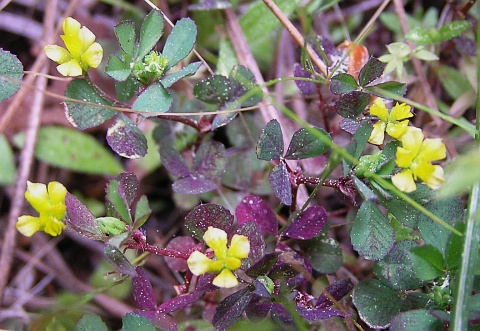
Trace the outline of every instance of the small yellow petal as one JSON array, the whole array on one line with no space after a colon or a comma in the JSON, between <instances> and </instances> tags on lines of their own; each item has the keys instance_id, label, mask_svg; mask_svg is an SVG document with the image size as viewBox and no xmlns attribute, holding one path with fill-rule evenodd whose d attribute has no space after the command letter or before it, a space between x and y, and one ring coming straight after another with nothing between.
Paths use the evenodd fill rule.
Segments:
<instances>
[{"instance_id":1,"label":"small yellow petal","mask_svg":"<svg viewBox=\"0 0 480 331\"><path fill-rule=\"evenodd\" d=\"M65 35L70 36L77 36L80 30L81 24L76 20L71 17L66 17L68 18L65 18L62 24L62 27Z\"/></svg>"},{"instance_id":2,"label":"small yellow petal","mask_svg":"<svg viewBox=\"0 0 480 331\"><path fill-rule=\"evenodd\" d=\"M52 236L56 236L60 235L66 225L63 222L59 220L54 217L49 217L45 226L43 230L46 233Z\"/></svg>"},{"instance_id":3,"label":"small yellow petal","mask_svg":"<svg viewBox=\"0 0 480 331\"><path fill-rule=\"evenodd\" d=\"M73 59L68 62L57 66L57 70L64 76L67 76L74 77L82 75L83 71L79 63L76 59Z\"/></svg>"},{"instance_id":4,"label":"small yellow petal","mask_svg":"<svg viewBox=\"0 0 480 331\"><path fill-rule=\"evenodd\" d=\"M368 140L368 142L375 145L379 145L383 144L384 140L385 122L379 121L373 125L373 129L370 136Z\"/></svg>"},{"instance_id":5,"label":"small yellow petal","mask_svg":"<svg viewBox=\"0 0 480 331\"><path fill-rule=\"evenodd\" d=\"M30 216L24 215L26 216L20 216L17 221L16 226L17 230L25 236L30 237L35 233L40 230L40 219L37 217Z\"/></svg>"},{"instance_id":6,"label":"small yellow petal","mask_svg":"<svg viewBox=\"0 0 480 331\"><path fill-rule=\"evenodd\" d=\"M240 259L236 257L227 257L224 262L225 267L230 270L232 270L232 271L237 269L240 268L241 264L241 259Z\"/></svg>"},{"instance_id":7,"label":"small yellow petal","mask_svg":"<svg viewBox=\"0 0 480 331\"><path fill-rule=\"evenodd\" d=\"M400 104L396 103L396 105L392 110L390 116L391 119L395 121L406 119L412 117L413 117L413 115L410 110L412 108L404 103Z\"/></svg>"},{"instance_id":8,"label":"small yellow petal","mask_svg":"<svg viewBox=\"0 0 480 331\"><path fill-rule=\"evenodd\" d=\"M67 190L64 185L56 181L53 181L48 184L48 193L50 201L54 204L61 203L65 203L65 199L67 192Z\"/></svg>"},{"instance_id":9,"label":"small yellow petal","mask_svg":"<svg viewBox=\"0 0 480 331\"><path fill-rule=\"evenodd\" d=\"M103 57L103 50L102 46L98 43L93 43L86 51L83 55L82 53L81 59L82 63L89 67L93 68L97 68L101 62Z\"/></svg>"},{"instance_id":10,"label":"small yellow petal","mask_svg":"<svg viewBox=\"0 0 480 331\"><path fill-rule=\"evenodd\" d=\"M406 120L401 122L395 123L388 123L387 128L386 126L386 131L391 137L396 139L398 140L407 130L408 124L409 122L410 121Z\"/></svg>"},{"instance_id":11,"label":"small yellow petal","mask_svg":"<svg viewBox=\"0 0 480 331\"><path fill-rule=\"evenodd\" d=\"M435 139L425 139L422 144L421 148L419 152L419 156L424 160L430 162L428 161L433 161L440 160L446 157L446 148L439 137Z\"/></svg>"},{"instance_id":12,"label":"small yellow petal","mask_svg":"<svg viewBox=\"0 0 480 331\"><path fill-rule=\"evenodd\" d=\"M55 45L48 45L44 47L44 49L45 53L48 58L60 64L66 63L67 62L71 59L71 55L65 48Z\"/></svg>"},{"instance_id":13,"label":"small yellow petal","mask_svg":"<svg viewBox=\"0 0 480 331\"><path fill-rule=\"evenodd\" d=\"M370 114L376 116L383 121L386 122L388 118L388 111L383 100L380 98L376 98L374 102L370 108Z\"/></svg>"},{"instance_id":14,"label":"small yellow petal","mask_svg":"<svg viewBox=\"0 0 480 331\"><path fill-rule=\"evenodd\" d=\"M215 251L215 256L219 259L225 258L227 251L227 233L220 229L209 226L207 230L204 234L203 238L206 244Z\"/></svg>"},{"instance_id":15,"label":"small yellow petal","mask_svg":"<svg viewBox=\"0 0 480 331\"><path fill-rule=\"evenodd\" d=\"M33 183L27 180L27 190L25 193L25 197L27 200L37 212L40 212L48 209L51 205L47 191L46 185L41 183Z\"/></svg>"},{"instance_id":16,"label":"small yellow petal","mask_svg":"<svg viewBox=\"0 0 480 331\"><path fill-rule=\"evenodd\" d=\"M405 170L398 173L391 177L392 183L401 191L407 193L412 192L416 190L416 185L413 179L413 176L411 170Z\"/></svg>"},{"instance_id":17,"label":"small yellow petal","mask_svg":"<svg viewBox=\"0 0 480 331\"><path fill-rule=\"evenodd\" d=\"M434 167L434 171L431 175L431 176L425 179L424 181L426 185L435 190L439 188L441 184L445 181L443 168L439 165L435 165Z\"/></svg>"},{"instance_id":18,"label":"small yellow petal","mask_svg":"<svg viewBox=\"0 0 480 331\"><path fill-rule=\"evenodd\" d=\"M408 168L412 165L413 159L417 156L410 151L402 147L397 147L396 154L396 163L399 167L404 168Z\"/></svg>"},{"instance_id":19,"label":"small yellow petal","mask_svg":"<svg viewBox=\"0 0 480 331\"><path fill-rule=\"evenodd\" d=\"M229 250L228 248L227 256L235 257L239 259L247 258L250 250L250 244L248 239L246 236L237 234L233 236L231 242Z\"/></svg>"},{"instance_id":20,"label":"small yellow petal","mask_svg":"<svg viewBox=\"0 0 480 331\"><path fill-rule=\"evenodd\" d=\"M408 127L406 131L401 137L401 141L404 148L409 151L416 155L417 155L422 145L424 138L423 132L419 128L413 127Z\"/></svg>"},{"instance_id":21,"label":"small yellow petal","mask_svg":"<svg viewBox=\"0 0 480 331\"><path fill-rule=\"evenodd\" d=\"M78 36L78 38L82 46L82 51L86 51L95 41L95 36L87 27L83 26L80 30Z\"/></svg>"},{"instance_id":22,"label":"small yellow petal","mask_svg":"<svg viewBox=\"0 0 480 331\"><path fill-rule=\"evenodd\" d=\"M229 270L227 269L223 269L221 273L217 276L213 280L212 284L218 287L225 288L230 288L234 287L238 285L238 281L234 274Z\"/></svg>"},{"instance_id":23,"label":"small yellow petal","mask_svg":"<svg viewBox=\"0 0 480 331\"><path fill-rule=\"evenodd\" d=\"M187 263L188 267L193 274L197 276L204 274L210 271L210 265L212 262L207 256L202 253L198 251L194 251L189 257L187 260Z\"/></svg>"}]
</instances>

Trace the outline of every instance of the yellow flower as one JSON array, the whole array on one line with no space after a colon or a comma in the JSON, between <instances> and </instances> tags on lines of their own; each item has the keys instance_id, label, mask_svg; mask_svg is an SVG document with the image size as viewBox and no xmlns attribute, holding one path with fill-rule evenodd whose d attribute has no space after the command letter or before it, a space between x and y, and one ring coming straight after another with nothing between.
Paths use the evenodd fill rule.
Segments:
<instances>
[{"instance_id":1,"label":"yellow flower","mask_svg":"<svg viewBox=\"0 0 480 331\"><path fill-rule=\"evenodd\" d=\"M103 50L100 44L95 41L95 36L87 27L82 27L78 21L68 16L63 22L63 29L64 35L60 35L64 42L66 49L57 45L49 45L45 46L44 50L48 58L58 63L57 69L63 76L78 76L85 72L90 68L97 68L102 60L103 54Z\"/></svg>"},{"instance_id":2,"label":"yellow flower","mask_svg":"<svg viewBox=\"0 0 480 331\"><path fill-rule=\"evenodd\" d=\"M390 113L388 111L382 99L380 98L376 98L373 104L370 108L370 114L378 117L379 121L373 125L373 130L368 141L372 144L381 145L384 140L384 132L386 131L388 135L398 140L406 131L408 126L408 118L412 117L413 115L410 110L412 108L404 103L400 104L397 103Z\"/></svg>"},{"instance_id":3,"label":"yellow flower","mask_svg":"<svg viewBox=\"0 0 480 331\"><path fill-rule=\"evenodd\" d=\"M404 169L392 177L393 184L400 190L407 193L415 190L416 186L414 180L419 179L423 181L428 186L433 189L437 189L444 180L444 173L442 167L438 165L431 165L432 161L440 160L446 157L446 148L439 138L435 139L424 139L424 135L420 129L411 127L407 131L401 138L402 146L397 148L396 155L396 164Z\"/></svg>"},{"instance_id":4,"label":"yellow flower","mask_svg":"<svg viewBox=\"0 0 480 331\"><path fill-rule=\"evenodd\" d=\"M250 250L250 244L248 238L242 235L233 235L229 249L227 246L227 235L225 231L210 226L203 236L205 242L213 251L215 256L212 260L204 254L198 251L193 252L187 260L187 264L190 270L193 274L198 276L207 273L214 273L219 275L214 278L212 283L216 286L226 288L230 288L238 285L238 280L232 271L240 268L242 259L247 258Z\"/></svg>"},{"instance_id":5,"label":"yellow flower","mask_svg":"<svg viewBox=\"0 0 480 331\"><path fill-rule=\"evenodd\" d=\"M48 192L45 184L37 183L32 183L28 181L27 184L27 190L25 193L25 197L35 210L40 214L39 217L28 216L24 215L19 217L16 226L17 230L24 235L29 237L38 231L43 231L52 236L56 236L60 234L65 226L65 225L62 221L65 215L66 211L65 199L67 191L65 187L60 183L55 181L48 184Z\"/></svg>"}]
</instances>

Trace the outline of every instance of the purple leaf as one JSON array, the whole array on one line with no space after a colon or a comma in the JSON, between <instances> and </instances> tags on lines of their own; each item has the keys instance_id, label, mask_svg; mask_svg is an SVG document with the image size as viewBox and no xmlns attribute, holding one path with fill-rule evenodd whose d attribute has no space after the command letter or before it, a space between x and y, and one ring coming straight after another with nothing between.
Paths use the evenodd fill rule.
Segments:
<instances>
[{"instance_id":1,"label":"purple leaf","mask_svg":"<svg viewBox=\"0 0 480 331\"><path fill-rule=\"evenodd\" d=\"M65 200L66 208L66 216L65 221L68 226L73 230L78 233L94 240L105 240L106 237L99 228L98 224L95 221L95 217L86 206L82 203L73 195L67 192Z\"/></svg>"},{"instance_id":2,"label":"purple leaf","mask_svg":"<svg viewBox=\"0 0 480 331\"><path fill-rule=\"evenodd\" d=\"M290 181L290 176L288 172L285 163L281 162L273 169L269 176L269 181L272 188L276 196L279 198L280 202L288 206L292 205L292 193Z\"/></svg>"},{"instance_id":3,"label":"purple leaf","mask_svg":"<svg viewBox=\"0 0 480 331\"><path fill-rule=\"evenodd\" d=\"M126 203L129 207L136 198L139 184L137 177L133 173L125 172L118 175L115 180L119 181L118 193Z\"/></svg>"},{"instance_id":4,"label":"purple leaf","mask_svg":"<svg viewBox=\"0 0 480 331\"><path fill-rule=\"evenodd\" d=\"M251 304L247 307L246 311L247 317L251 320L255 321L256 320L260 320L266 317L269 312L274 304L271 302L262 302L260 303Z\"/></svg>"},{"instance_id":5,"label":"purple leaf","mask_svg":"<svg viewBox=\"0 0 480 331\"><path fill-rule=\"evenodd\" d=\"M334 316L345 317L344 313L340 310L327 308L328 309L320 309L312 307L298 306L297 305L297 310L300 316L309 321L322 320L327 319Z\"/></svg>"},{"instance_id":6,"label":"purple leaf","mask_svg":"<svg viewBox=\"0 0 480 331\"><path fill-rule=\"evenodd\" d=\"M175 145L172 139L168 139L171 137L168 137L161 140L160 144L160 155L163 165L171 175L182 178L190 175L190 171L184 160L179 152L175 149Z\"/></svg>"},{"instance_id":7,"label":"purple leaf","mask_svg":"<svg viewBox=\"0 0 480 331\"><path fill-rule=\"evenodd\" d=\"M224 230L228 234L231 232L234 220L233 216L228 209L220 205L210 203L197 206L185 216L185 226L192 235L200 241L203 241L204 232L208 229L209 226Z\"/></svg>"},{"instance_id":8,"label":"purple leaf","mask_svg":"<svg viewBox=\"0 0 480 331\"><path fill-rule=\"evenodd\" d=\"M212 323L216 329L225 330L231 327L241 316L243 312L250 302L253 295L251 288L247 287L234 293L222 300L218 306L213 317Z\"/></svg>"},{"instance_id":9,"label":"purple leaf","mask_svg":"<svg viewBox=\"0 0 480 331\"><path fill-rule=\"evenodd\" d=\"M255 289L254 294L260 297L265 298L271 298L271 294L270 293L265 286L260 280L256 279L255 282Z\"/></svg>"},{"instance_id":10,"label":"purple leaf","mask_svg":"<svg viewBox=\"0 0 480 331\"><path fill-rule=\"evenodd\" d=\"M121 251L121 250L116 247L106 244L104 250L105 256L109 263L111 263L121 274L125 274L133 277L138 276L135 269Z\"/></svg>"},{"instance_id":11,"label":"purple leaf","mask_svg":"<svg viewBox=\"0 0 480 331\"><path fill-rule=\"evenodd\" d=\"M354 286L350 278L346 278L335 282L331 284L325 288L324 292L328 292L332 297L338 301L346 295L352 290ZM326 308L334 304L323 292L319 297L317 301L315 307L321 309Z\"/></svg>"},{"instance_id":12,"label":"purple leaf","mask_svg":"<svg viewBox=\"0 0 480 331\"><path fill-rule=\"evenodd\" d=\"M137 159L146 155L147 151L147 141L144 135L128 117L124 115L121 115L116 118L115 124L108 129L106 138L109 145L117 154L126 158Z\"/></svg>"},{"instance_id":13,"label":"purple leaf","mask_svg":"<svg viewBox=\"0 0 480 331\"><path fill-rule=\"evenodd\" d=\"M237 228L236 233L242 235L246 236L249 240L250 244L250 250L248 258L244 259L242 262L242 267L243 269L247 268L255 261L259 259L264 256L265 244L262 236L256 223L250 222L242 225Z\"/></svg>"},{"instance_id":14,"label":"purple leaf","mask_svg":"<svg viewBox=\"0 0 480 331\"><path fill-rule=\"evenodd\" d=\"M345 131L353 135L357 132L360 127L360 122L357 121L352 119L346 118L345 118L340 121L340 127Z\"/></svg>"},{"instance_id":15,"label":"purple leaf","mask_svg":"<svg viewBox=\"0 0 480 331\"><path fill-rule=\"evenodd\" d=\"M142 309L153 310L157 308L154 294L152 286L143 268L137 266L135 269L137 273L136 276L132 277L132 293L135 303L138 307Z\"/></svg>"},{"instance_id":16,"label":"purple leaf","mask_svg":"<svg viewBox=\"0 0 480 331\"><path fill-rule=\"evenodd\" d=\"M246 274L251 277L254 278L258 277L258 276L267 274L270 269L274 266L277 261L280 254L280 252L274 252L265 255L253 265L246 271Z\"/></svg>"},{"instance_id":17,"label":"purple leaf","mask_svg":"<svg viewBox=\"0 0 480 331\"><path fill-rule=\"evenodd\" d=\"M165 313L170 313L182 308L183 308L192 304L198 300L203 296L204 292L200 292L196 292L187 294L180 295L176 297L164 302L158 307L158 311Z\"/></svg>"},{"instance_id":18,"label":"purple leaf","mask_svg":"<svg viewBox=\"0 0 480 331\"><path fill-rule=\"evenodd\" d=\"M326 222L326 212L324 208L320 206L314 206L308 208L296 219L282 232L282 235L295 239L306 240L311 239L321 232Z\"/></svg>"},{"instance_id":19,"label":"purple leaf","mask_svg":"<svg viewBox=\"0 0 480 331\"><path fill-rule=\"evenodd\" d=\"M200 146L195 156L193 168L198 175L208 179L213 179L221 177L225 169L226 162L225 153L225 148L223 144L219 142L213 141L207 141Z\"/></svg>"},{"instance_id":20,"label":"purple leaf","mask_svg":"<svg viewBox=\"0 0 480 331\"><path fill-rule=\"evenodd\" d=\"M165 331L177 331L178 327L175 319L171 316L161 312L153 310L154 311L147 311L138 309L133 311L133 313L145 317L153 323L155 327Z\"/></svg>"},{"instance_id":21,"label":"purple leaf","mask_svg":"<svg viewBox=\"0 0 480 331\"><path fill-rule=\"evenodd\" d=\"M177 180L173 183L172 188L175 192L183 194L199 194L209 192L214 190L217 188L217 184L211 180L206 178L200 177L189 176L189 177L182 178Z\"/></svg>"},{"instance_id":22,"label":"purple leaf","mask_svg":"<svg viewBox=\"0 0 480 331\"><path fill-rule=\"evenodd\" d=\"M216 290L219 288L212 284L213 280L217 275L215 274L205 274L200 276L199 276L196 287L196 290L203 293L207 292L211 292Z\"/></svg>"},{"instance_id":23,"label":"purple leaf","mask_svg":"<svg viewBox=\"0 0 480 331\"><path fill-rule=\"evenodd\" d=\"M303 95L311 95L315 93L317 91L316 84L312 82L301 80L295 80L295 83L300 91ZM299 63L295 63L294 66L293 73L294 77L305 78L314 79L314 76L310 73L306 71L304 71Z\"/></svg>"},{"instance_id":24,"label":"purple leaf","mask_svg":"<svg viewBox=\"0 0 480 331\"><path fill-rule=\"evenodd\" d=\"M293 320L292 316L288 310L283 306L279 304L273 304L271 307L270 312L271 316L274 320L283 324L290 325L292 325L294 321Z\"/></svg>"},{"instance_id":25,"label":"purple leaf","mask_svg":"<svg viewBox=\"0 0 480 331\"><path fill-rule=\"evenodd\" d=\"M183 253L187 253L195 247L195 243L191 237L186 236L174 237L167 245L166 248L172 250L178 251ZM183 259L171 257L165 257L165 261L170 268L174 270L184 272L188 270L187 264L185 260Z\"/></svg>"},{"instance_id":26,"label":"purple leaf","mask_svg":"<svg viewBox=\"0 0 480 331\"><path fill-rule=\"evenodd\" d=\"M241 225L250 222L255 222L260 229L262 233L270 233L276 235L278 231L278 225L276 216L274 212L265 201L263 201L260 197L249 195L243 198L240 204L238 204L235 211L235 215L237 219L238 224Z\"/></svg>"}]
</instances>

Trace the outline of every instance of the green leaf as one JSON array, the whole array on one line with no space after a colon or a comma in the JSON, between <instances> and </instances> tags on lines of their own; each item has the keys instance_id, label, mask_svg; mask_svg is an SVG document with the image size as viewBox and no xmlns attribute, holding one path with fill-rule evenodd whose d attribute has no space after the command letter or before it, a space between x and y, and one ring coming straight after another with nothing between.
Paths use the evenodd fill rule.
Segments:
<instances>
[{"instance_id":1,"label":"green leaf","mask_svg":"<svg viewBox=\"0 0 480 331\"><path fill-rule=\"evenodd\" d=\"M354 248L360 255L369 260L379 260L386 256L394 244L395 234L390 223L377 206L371 201L365 201L361 206L355 218L351 233L351 241Z\"/></svg>"},{"instance_id":2,"label":"green leaf","mask_svg":"<svg viewBox=\"0 0 480 331\"><path fill-rule=\"evenodd\" d=\"M364 88L367 92L371 93L377 96L387 98L387 99L391 97L387 94L389 93L393 93L397 95L402 96L406 93L407 88L406 84L400 83L401 82L389 81L391 82L380 83L372 86L368 86Z\"/></svg>"},{"instance_id":3,"label":"green leaf","mask_svg":"<svg viewBox=\"0 0 480 331\"><path fill-rule=\"evenodd\" d=\"M82 317L78 322L75 327L75 331L106 331L108 330L106 325L98 315L88 314Z\"/></svg>"},{"instance_id":4,"label":"green leaf","mask_svg":"<svg viewBox=\"0 0 480 331\"><path fill-rule=\"evenodd\" d=\"M122 320L123 324L123 331L153 331L157 330L149 320L145 317L133 313L129 313L124 316Z\"/></svg>"},{"instance_id":5,"label":"green leaf","mask_svg":"<svg viewBox=\"0 0 480 331\"><path fill-rule=\"evenodd\" d=\"M251 107L262 101L263 97L263 92L259 86L255 81L255 77L251 71L245 67L241 65L235 65L230 73L229 78L233 80L239 84L233 84L236 88L233 92L233 99L239 99L242 107Z\"/></svg>"},{"instance_id":6,"label":"green leaf","mask_svg":"<svg viewBox=\"0 0 480 331\"><path fill-rule=\"evenodd\" d=\"M391 320L390 331L407 331L430 330L440 330L444 329L444 323L433 315L429 309L417 309L404 312L401 312L397 315Z\"/></svg>"},{"instance_id":7,"label":"green leaf","mask_svg":"<svg viewBox=\"0 0 480 331\"><path fill-rule=\"evenodd\" d=\"M430 245L426 245L422 246L413 247L410 251L410 257L413 263L413 268L415 272L416 277L422 280L432 280L442 275L444 267L444 262L442 254L434 247Z\"/></svg>"},{"instance_id":8,"label":"green leaf","mask_svg":"<svg viewBox=\"0 0 480 331\"><path fill-rule=\"evenodd\" d=\"M458 21L454 21L447 23L445 23L439 30L439 36L438 41L445 41L454 38L458 36L469 29L472 25L472 22L464 20L456 20Z\"/></svg>"},{"instance_id":9,"label":"green leaf","mask_svg":"<svg viewBox=\"0 0 480 331\"><path fill-rule=\"evenodd\" d=\"M342 95L340 100L335 103L334 108L340 115L344 117L353 119L359 116L363 112L370 101L370 94L360 91L353 91Z\"/></svg>"},{"instance_id":10,"label":"green leaf","mask_svg":"<svg viewBox=\"0 0 480 331\"><path fill-rule=\"evenodd\" d=\"M416 43L430 43L435 42L434 38L432 38L433 33L430 32L432 31L436 31L432 29L431 31L425 29L425 28L420 27L416 27L412 29L405 35L405 39Z\"/></svg>"},{"instance_id":11,"label":"green leaf","mask_svg":"<svg viewBox=\"0 0 480 331\"><path fill-rule=\"evenodd\" d=\"M390 323L391 318L395 316L399 311L402 305L400 293L391 289L377 280L370 279L365 281L360 282L355 288L352 295L354 305L357 309L362 320L372 328L377 329L387 328Z\"/></svg>"},{"instance_id":12,"label":"green leaf","mask_svg":"<svg viewBox=\"0 0 480 331\"><path fill-rule=\"evenodd\" d=\"M132 57L134 56L135 46L135 26L133 21L126 20L121 22L114 27L114 31L116 36L123 51L128 54Z\"/></svg>"},{"instance_id":13,"label":"green leaf","mask_svg":"<svg viewBox=\"0 0 480 331\"><path fill-rule=\"evenodd\" d=\"M233 91L235 87L235 82L227 77L219 75L214 75L206 78L195 84L193 92L196 97L201 100L208 103L222 105L229 101L233 99Z\"/></svg>"},{"instance_id":14,"label":"green leaf","mask_svg":"<svg viewBox=\"0 0 480 331\"><path fill-rule=\"evenodd\" d=\"M66 97L81 101L77 102L68 100L65 102L66 106L66 114L67 118L72 125L82 130L100 125L101 124L115 116L118 112L102 107L98 107L101 105L107 106L111 106L111 103L101 97L85 79L76 79L69 83L66 92ZM93 104L98 104L98 106L91 105ZM89 103L80 103L83 101Z\"/></svg>"},{"instance_id":15,"label":"green leaf","mask_svg":"<svg viewBox=\"0 0 480 331\"><path fill-rule=\"evenodd\" d=\"M294 159L296 160L310 158L321 155L329 150L331 146L332 140L330 136L326 131L322 129L314 128L306 129L302 128L295 132L290 143L285 156L286 159ZM312 133L313 129L317 134ZM321 138L317 137L320 136Z\"/></svg>"},{"instance_id":16,"label":"green leaf","mask_svg":"<svg viewBox=\"0 0 480 331\"><path fill-rule=\"evenodd\" d=\"M137 110L142 112L142 115L146 117L151 116L156 116L156 114L149 114L149 112L159 113L163 113L168 111L173 101L172 97L168 91L158 82L151 85L144 91L139 95L135 101L132 106L132 110Z\"/></svg>"},{"instance_id":17,"label":"green leaf","mask_svg":"<svg viewBox=\"0 0 480 331\"><path fill-rule=\"evenodd\" d=\"M129 77L131 73L131 69L129 63L126 63L116 55L111 55L107 66L105 70L106 73L112 78L118 81L124 81Z\"/></svg>"},{"instance_id":18,"label":"green leaf","mask_svg":"<svg viewBox=\"0 0 480 331\"><path fill-rule=\"evenodd\" d=\"M147 220L152 212L149 205L147 197L144 195L142 195L136 204L135 210L134 223L134 229L137 229L141 227Z\"/></svg>"},{"instance_id":19,"label":"green leaf","mask_svg":"<svg viewBox=\"0 0 480 331\"><path fill-rule=\"evenodd\" d=\"M14 156L6 137L2 134L0 137L0 155L3 157L0 157L0 185L11 185L15 184L16 180L16 169L14 160Z\"/></svg>"},{"instance_id":20,"label":"green leaf","mask_svg":"<svg viewBox=\"0 0 480 331\"><path fill-rule=\"evenodd\" d=\"M330 88L331 92L338 95L348 93L357 90L359 87L354 77L348 74L342 73L341 73L333 77L332 76Z\"/></svg>"},{"instance_id":21,"label":"green leaf","mask_svg":"<svg viewBox=\"0 0 480 331\"><path fill-rule=\"evenodd\" d=\"M109 145L116 153L125 158L136 159L140 158L146 155L147 151L147 142L146 138L131 119L123 114L117 117L115 123L108 129L106 138Z\"/></svg>"},{"instance_id":22,"label":"green leaf","mask_svg":"<svg viewBox=\"0 0 480 331\"><path fill-rule=\"evenodd\" d=\"M284 147L282 130L278 121L274 119L268 123L264 129L261 134L256 148L256 152L258 159L268 161L274 160L278 160L283 154Z\"/></svg>"},{"instance_id":23,"label":"green leaf","mask_svg":"<svg viewBox=\"0 0 480 331\"><path fill-rule=\"evenodd\" d=\"M164 88L168 88L169 87L179 80L186 77L194 75L197 71L200 66L201 66L202 62L198 61L200 62L197 62L191 63L184 67L180 70L174 73L167 75L160 80L162 81L160 81Z\"/></svg>"},{"instance_id":24,"label":"green leaf","mask_svg":"<svg viewBox=\"0 0 480 331\"><path fill-rule=\"evenodd\" d=\"M452 67L444 65L440 65L437 70L437 74L440 82L445 90L451 98L456 100L466 92L469 91L473 91L473 88L468 79L466 75L462 72Z\"/></svg>"},{"instance_id":25,"label":"green leaf","mask_svg":"<svg viewBox=\"0 0 480 331\"><path fill-rule=\"evenodd\" d=\"M145 18L143 22L140 34L139 44L139 48L137 56L137 59L142 60L153 48L159 40L163 33L164 24L162 15L157 10L152 10Z\"/></svg>"},{"instance_id":26,"label":"green leaf","mask_svg":"<svg viewBox=\"0 0 480 331\"><path fill-rule=\"evenodd\" d=\"M416 277L413 267L413 263L411 258L410 251L413 247L420 246L414 241L405 240L398 243L394 247L383 260L375 262L374 271L378 278L385 283L388 283L393 289L405 291L406 290L415 290L424 284L420 279Z\"/></svg>"},{"instance_id":27,"label":"green leaf","mask_svg":"<svg viewBox=\"0 0 480 331\"><path fill-rule=\"evenodd\" d=\"M359 76L359 85L363 87L370 83L381 76L384 70L385 66L384 64L377 59L372 57L368 61L362 68L360 71Z\"/></svg>"},{"instance_id":28,"label":"green leaf","mask_svg":"<svg viewBox=\"0 0 480 331\"><path fill-rule=\"evenodd\" d=\"M116 180L111 180L108 184L106 190L106 194L107 192L106 198L108 201L108 206L110 210L109 215L117 217L129 224L132 224L132 220L130 212L130 206L126 199L119 194L119 189L122 185Z\"/></svg>"},{"instance_id":29,"label":"green leaf","mask_svg":"<svg viewBox=\"0 0 480 331\"><path fill-rule=\"evenodd\" d=\"M305 257L311 264L313 269L322 274L329 274L334 273L343 265L343 258L342 251L338 242L322 233L318 236L302 244L305 253Z\"/></svg>"},{"instance_id":30,"label":"green leaf","mask_svg":"<svg viewBox=\"0 0 480 331\"><path fill-rule=\"evenodd\" d=\"M165 46L163 50L163 56L168 59L168 64L166 70L171 68L183 59L189 55L193 48L196 38L197 32L197 28L195 24L190 18L184 18L178 21L177 21L172 31L168 37Z\"/></svg>"},{"instance_id":31,"label":"green leaf","mask_svg":"<svg viewBox=\"0 0 480 331\"><path fill-rule=\"evenodd\" d=\"M16 56L7 51L0 48L0 102L9 98L19 89L23 75L23 66Z\"/></svg>"},{"instance_id":32,"label":"green leaf","mask_svg":"<svg viewBox=\"0 0 480 331\"><path fill-rule=\"evenodd\" d=\"M107 260L111 264L122 274L128 275L132 277L136 275L135 269L122 252L119 248L107 244L104 248L104 253Z\"/></svg>"},{"instance_id":33,"label":"green leaf","mask_svg":"<svg viewBox=\"0 0 480 331\"><path fill-rule=\"evenodd\" d=\"M93 137L85 133L75 130L67 128L54 126L44 126L39 131L38 138L35 150L35 156L39 159L51 165L60 167L83 173L102 175L116 175L122 171L122 166L110 152ZM15 144L20 147L24 145L24 135L23 133L15 137Z\"/></svg>"}]
</instances>

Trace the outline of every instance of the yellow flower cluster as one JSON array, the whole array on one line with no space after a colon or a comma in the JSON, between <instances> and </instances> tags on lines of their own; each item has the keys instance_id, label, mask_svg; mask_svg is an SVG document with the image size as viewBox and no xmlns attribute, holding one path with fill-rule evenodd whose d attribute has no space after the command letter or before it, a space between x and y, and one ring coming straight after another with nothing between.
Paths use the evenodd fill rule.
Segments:
<instances>
[{"instance_id":1,"label":"yellow flower cluster","mask_svg":"<svg viewBox=\"0 0 480 331\"><path fill-rule=\"evenodd\" d=\"M401 191L408 193L416 190L415 180L421 180L428 186L433 189L437 189L444 180L444 173L442 167L438 165L432 165L431 162L440 160L446 157L446 148L440 139L425 139L422 130L416 127L408 126L409 118L413 116L410 110L410 107L405 104L397 104L389 113L382 99L377 98L370 108L370 114L379 118L379 121L373 125L373 130L368 141L373 144L378 145L383 144L384 138L384 131L393 138L401 141L402 147L397 147L396 156L396 164L402 170L391 177L392 183Z\"/></svg>"},{"instance_id":2,"label":"yellow flower cluster","mask_svg":"<svg viewBox=\"0 0 480 331\"><path fill-rule=\"evenodd\" d=\"M45 46L44 50L48 58L58 63L57 70L64 76L71 76L73 77L81 75L90 68L97 68L101 62L103 57L103 49L99 43L95 42L95 36L88 28L84 27L76 20L68 16L63 22L63 29L64 35L60 35L67 49L57 45L49 45Z\"/></svg>"},{"instance_id":3,"label":"yellow flower cluster","mask_svg":"<svg viewBox=\"0 0 480 331\"><path fill-rule=\"evenodd\" d=\"M55 181L48 184L48 190L46 184L27 182L27 190L25 193L25 197L35 210L39 213L39 217L25 215L19 217L16 226L17 230L24 235L29 237L38 231L43 231L52 236L59 236L66 225L62 222L66 212L65 198L67 191L65 187L60 183Z\"/></svg>"},{"instance_id":4,"label":"yellow flower cluster","mask_svg":"<svg viewBox=\"0 0 480 331\"><path fill-rule=\"evenodd\" d=\"M204 254L198 251L194 251L187 260L187 264L190 270L193 274L198 276L207 273L219 274L213 280L213 285L224 288L230 288L238 285L238 280L232 271L241 267L241 260L247 257L250 251L250 244L248 238L242 235L235 235L232 237L230 247L227 249L227 233L220 229L209 226L203 237L206 244L213 250L215 256L212 260Z\"/></svg>"}]
</instances>

